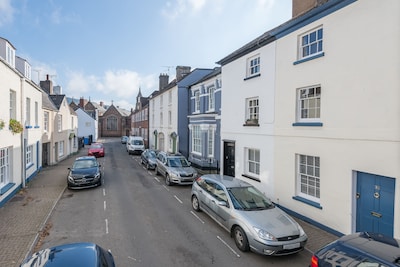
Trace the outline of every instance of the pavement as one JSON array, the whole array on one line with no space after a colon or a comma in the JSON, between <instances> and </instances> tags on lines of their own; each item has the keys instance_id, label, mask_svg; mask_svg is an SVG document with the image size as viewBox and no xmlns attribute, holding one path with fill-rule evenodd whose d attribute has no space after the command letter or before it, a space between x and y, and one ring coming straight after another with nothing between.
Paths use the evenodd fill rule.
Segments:
<instances>
[{"instance_id":1,"label":"pavement","mask_svg":"<svg viewBox=\"0 0 400 267\"><path fill-rule=\"evenodd\" d=\"M66 182L67 168L71 166L76 157L86 155L88 149L84 148L79 150L77 154L72 155L55 165L44 168L22 189L8 201L5 205L0 208L0 266L5 267L18 267L23 260L25 258L35 251L35 247L40 247L41 243L41 238L47 234L46 228L48 227L47 223L57 203L62 196L66 188ZM338 237L306 222L296 218L307 234L309 238L306 246L306 250L312 253L324 245L338 238Z\"/></svg>"}]
</instances>

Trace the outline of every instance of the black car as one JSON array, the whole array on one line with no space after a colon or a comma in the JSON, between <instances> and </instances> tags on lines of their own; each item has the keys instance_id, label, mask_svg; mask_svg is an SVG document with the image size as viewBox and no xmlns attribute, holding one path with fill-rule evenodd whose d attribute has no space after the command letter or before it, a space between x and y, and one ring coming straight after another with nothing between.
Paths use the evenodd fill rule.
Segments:
<instances>
[{"instance_id":1,"label":"black car","mask_svg":"<svg viewBox=\"0 0 400 267\"><path fill-rule=\"evenodd\" d=\"M143 164L145 165L147 169L152 169L154 170L156 166L157 160L156 162L157 153L155 150L147 149L141 154L141 164Z\"/></svg>"},{"instance_id":2,"label":"black car","mask_svg":"<svg viewBox=\"0 0 400 267\"><path fill-rule=\"evenodd\" d=\"M310 267L352 266L363 267L400 267L400 240L385 236L380 234L364 232L361 232L344 236L320 249L312 257Z\"/></svg>"},{"instance_id":3,"label":"black car","mask_svg":"<svg viewBox=\"0 0 400 267\"><path fill-rule=\"evenodd\" d=\"M95 156L83 156L76 159L71 168L67 168L69 169L68 177L67 178L68 188L73 189L77 189L94 187L102 185L102 177L101 166L97 160Z\"/></svg>"},{"instance_id":4,"label":"black car","mask_svg":"<svg viewBox=\"0 0 400 267\"><path fill-rule=\"evenodd\" d=\"M34 267L38 266L49 267L100 267L98 266L107 267L115 267L114 259L111 253L98 245L93 243L72 243L70 244L66 244L53 247L42 250L35 253L30 257L24 260L20 267Z\"/></svg>"}]
</instances>

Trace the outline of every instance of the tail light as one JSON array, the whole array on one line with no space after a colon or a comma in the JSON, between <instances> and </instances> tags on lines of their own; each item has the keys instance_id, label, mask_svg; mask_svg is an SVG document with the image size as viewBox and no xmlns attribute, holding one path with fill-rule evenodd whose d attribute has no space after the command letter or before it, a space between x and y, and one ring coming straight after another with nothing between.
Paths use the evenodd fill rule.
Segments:
<instances>
[{"instance_id":1,"label":"tail light","mask_svg":"<svg viewBox=\"0 0 400 267\"><path fill-rule=\"evenodd\" d=\"M311 262L310 267L318 267L318 259L314 254L311 259Z\"/></svg>"}]
</instances>

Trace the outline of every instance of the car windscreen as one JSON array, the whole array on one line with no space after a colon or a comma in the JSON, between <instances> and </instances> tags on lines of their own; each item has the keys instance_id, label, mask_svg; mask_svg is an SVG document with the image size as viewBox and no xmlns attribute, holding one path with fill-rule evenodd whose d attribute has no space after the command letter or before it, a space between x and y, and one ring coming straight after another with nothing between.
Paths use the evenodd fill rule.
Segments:
<instances>
[{"instance_id":1,"label":"car windscreen","mask_svg":"<svg viewBox=\"0 0 400 267\"><path fill-rule=\"evenodd\" d=\"M273 203L262 193L253 186L246 187L236 187L228 188L228 192L235 208L239 210L260 210L269 209L274 207Z\"/></svg>"},{"instance_id":2,"label":"car windscreen","mask_svg":"<svg viewBox=\"0 0 400 267\"><path fill-rule=\"evenodd\" d=\"M97 166L97 162L93 160L78 160L80 161L75 161L73 165L73 169L77 169L92 168Z\"/></svg>"},{"instance_id":3,"label":"car windscreen","mask_svg":"<svg viewBox=\"0 0 400 267\"><path fill-rule=\"evenodd\" d=\"M156 153L153 151L149 151L148 153L148 157L151 158L156 158Z\"/></svg>"},{"instance_id":4,"label":"car windscreen","mask_svg":"<svg viewBox=\"0 0 400 267\"><path fill-rule=\"evenodd\" d=\"M92 144L90 148L92 148L97 149L102 148L102 145L98 144Z\"/></svg>"},{"instance_id":5,"label":"car windscreen","mask_svg":"<svg viewBox=\"0 0 400 267\"><path fill-rule=\"evenodd\" d=\"M169 158L168 161L168 166L173 167L188 167L190 166L188 162L185 158Z\"/></svg>"},{"instance_id":6,"label":"car windscreen","mask_svg":"<svg viewBox=\"0 0 400 267\"><path fill-rule=\"evenodd\" d=\"M133 140L133 144L136 145L143 145L143 141L141 140Z\"/></svg>"}]
</instances>

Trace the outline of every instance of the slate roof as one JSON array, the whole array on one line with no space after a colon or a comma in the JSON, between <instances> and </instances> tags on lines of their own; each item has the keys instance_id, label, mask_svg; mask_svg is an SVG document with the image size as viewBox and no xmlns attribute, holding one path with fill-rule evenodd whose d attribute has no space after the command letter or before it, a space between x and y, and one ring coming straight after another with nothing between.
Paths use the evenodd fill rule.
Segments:
<instances>
[{"instance_id":1,"label":"slate roof","mask_svg":"<svg viewBox=\"0 0 400 267\"><path fill-rule=\"evenodd\" d=\"M49 97L49 96L46 92L42 91L42 107L49 110L56 111L58 110L56 106L55 106L53 102Z\"/></svg>"},{"instance_id":2,"label":"slate roof","mask_svg":"<svg viewBox=\"0 0 400 267\"><path fill-rule=\"evenodd\" d=\"M49 97L52 101L56 107L58 111L60 109L62 102L65 97L65 95L49 95Z\"/></svg>"}]
</instances>

